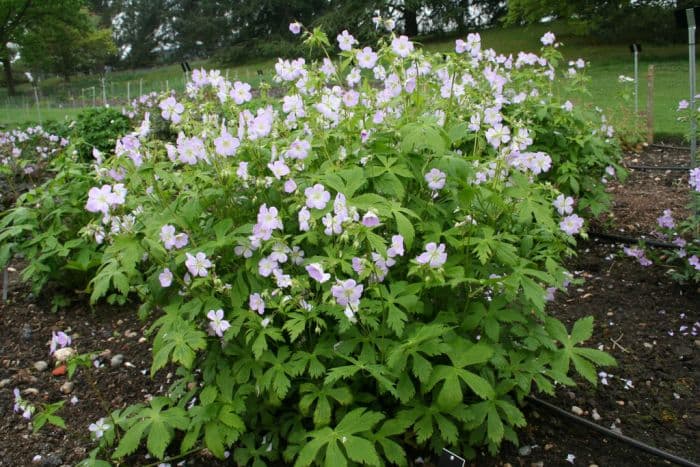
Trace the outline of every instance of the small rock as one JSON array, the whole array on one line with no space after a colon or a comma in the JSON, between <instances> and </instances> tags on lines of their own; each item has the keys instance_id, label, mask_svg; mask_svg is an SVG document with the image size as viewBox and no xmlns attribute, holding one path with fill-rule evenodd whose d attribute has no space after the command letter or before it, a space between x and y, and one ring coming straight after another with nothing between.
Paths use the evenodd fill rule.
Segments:
<instances>
[{"instance_id":1,"label":"small rock","mask_svg":"<svg viewBox=\"0 0 700 467\"><path fill-rule=\"evenodd\" d=\"M53 370L52 371L52 375L56 376L60 376L65 375L67 370L66 365L61 365Z\"/></svg>"},{"instance_id":2,"label":"small rock","mask_svg":"<svg viewBox=\"0 0 700 467\"><path fill-rule=\"evenodd\" d=\"M39 390L35 388L27 388L22 391L23 396L24 395L34 395L39 394Z\"/></svg>"},{"instance_id":3,"label":"small rock","mask_svg":"<svg viewBox=\"0 0 700 467\"><path fill-rule=\"evenodd\" d=\"M121 354L117 354L111 358L110 363L111 367L117 367L121 365L124 361L124 356Z\"/></svg>"},{"instance_id":4,"label":"small rock","mask_svg":"<svg viewBox=\"0 0 700 467\"><path fill-rule=\"evenodd\" d=\"M136 366L130 362L129 363L128 361L124 363L124 366L129 368L133 368Z\"/></svg>"},{"instance_id":5,"label":"small rock","mask_svg":"<svg viewBox=\"0 0 700 467\"><path fill-rule=\"evenodd\" d=\"M525 445L521 447L520 447L518 451L518 454L521 456L528 456L532 453L532 449L530 445Z\"/></svg>"},{"instance_id":6,"label":"small rock","mask_svg":"<svg viewBox=\"0 0 700 467\"><path fill-rule=\"evenodd\" d=\"M531 463L531 467L544 467L544 462L542 461L537 461L539 462L535 462Z\"/></svg>"},{"instance_id":7,"label":"small rock","mask_svg":"<svg viewBox=\"0 0 700 467\"><path fill-rule=\"evenodd\" d=\"M126 330L124 334L125 337L130 338L136 337L138 334L138 332L129 330Z\"/></svg>"},{"instance_id":8,"label":"small rock","mask_svg":"<svg viewBox=\"0 0 700 467\"><path fill-rule=\"evenodd\" d=\"M58 467L62 465L63 461L59 455L55 453L50 453L52 454L47 455L42 464L42 466L49 467Z\"/></svg>"},{"instance_id":9,"label":"small rock","mask_svg":"<svg viewBox=\"0 0 700 467\"><path fill-rule=\"evenodd\" d=\"M591 415L594 420L597 421L601 420L602 417L601 417L597 411L598 410L594 408Z\"/></svg>"},{"instance_id":10,"label":"small rock","mask_svg":"<svg viewBox=\"0 0 700 467\"><path fill-rule=\"evenodd\" d=\"M694 343L696 347L700 347L700 339L696 339L694 342Z\"/></svg>"},{"instance_id":11,"label":"small rock","mask_svg":"<svg viewBox=\"0 0 700 467\"><path fill-rule=\"evenodd\" d=\"M12 379L11 378L8 378L0 380L0 388L3 388L8 386L12 383Z\"/></svg>"},{"instance_id":12,"label":"small rock","mask_svg":"<svg viewBox=\"0 0 700 467\"><path fill-rule=\"evenodd\" d=\"M35 464L42 464L43 462L43 457L40 455L35 455L32 459L32 463Z\"/></svg>"},{"instance_id":13,"label":"small rock","mask_svg":"<svg viewBox=\"0 0 700 467\"><path fill-rule=\"evenodd\" d=\"M550 443L546 443L544 447L544 451L548 451L554 447L554 445Z\"/></svg>"},{"instance_id":14,"label":"small rock","mask_svg":"<svg viewBox=\"0 0 700 467\"><path fill-rule=\"evenodd\" d=\"M65 361L72 356L76 354L75 350L73 348L69 347L66 347L59 349L54 352L54 358L59 362L63 362Z\"/></svg>"},{"instance_id":15,"label":"small rock","mask_svg":"<svg viewBox=\"0 0 700 467\"><path fill-rule=\"evenodd\" d=\"M40 372L46 371L48 368L48 364L47 362L42 360L43 361L38 361L33 364L35 365L33 365L36 370Z\"/></svg>"},{"instance_id":16,"label":"small rock","mask_svg":"<svg viewBox=\"0 0 700 467\"><path fill-rule=\"evenodd\" d=\"M99 354L99 357L105 359L110 357L111 355L111 351L110 349L106 349Z\"/></svg>"},{"instance_id":17,"label":"small rock","mask_svg":"<svg viewBox=\"0 0 700 467\"><path fill-rule=\"evenodd\" d=\"M625 405L625 401L623 400L619 400L615 402L620 406L624 406Z\"/></svg>"},{"instance_id":18,"label":"small rock","mask_svg":"<svg viewBox=\"0 0 700 467\"><path fill-rule=\"evenodd\" d=\"M589 467L600 467L596 464L590 464Z\"/></svg>"},{"instance_id":19,"label":"small rock","mask_svg":"<svg viewBox=\"0 0 700 467\"><path fill-rule=\"evenodd\" d=\"M67 381L60 387L60 391L65 394L69 394L73 391L74 387L74 383L69 381Z\"/></svg>"},{"instance_id":20,"label":"small rock","mask_svg":"<svg viewBox=\"0 0 700 467\"><path fill-rule=\"evenodd\" d=\"M147 339L144 337L142 337L138 339L138 343L143 343L147 342Z\"/></svg>"},{"instance_id":21,"label":"small rock","mask_svg":"<svg viewBox=\"0 0 700 467\"><path fill-rule=\"evenodd\" d=\"M643 345L646 349L651 349L653 348L653 344L646 342L644 342Z\"/></svg>"},{"instance_id":22,"label":"small rock","mask_svg":"<svg viewBox=\"0 0 700 467\"><path fill-rule=\"evenodd\" d=\"M24 324L21 330L21 334L20 335L22 340L28 341L31 340L32 336L32 329L30 325L28 324Z\"/></svg>"},{"instance_id":23,"label":"small rock","mask_svg":"<svg viewBox=\"0 0 700 467\"><path fill-rule=\"evenodd\" d=\"M579 416L583 415L584 411L580 407L576 406L572 406L570 411Z\"/></svg>"}]
</instances>

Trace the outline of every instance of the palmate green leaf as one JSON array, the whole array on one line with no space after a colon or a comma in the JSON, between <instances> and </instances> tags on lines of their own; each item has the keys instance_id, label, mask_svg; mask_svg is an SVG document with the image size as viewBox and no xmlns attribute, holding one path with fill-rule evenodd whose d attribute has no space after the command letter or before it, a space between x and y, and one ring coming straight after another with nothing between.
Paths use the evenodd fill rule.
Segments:
<instances>
[{"instance_id":1,"label":"palmate green leaf","mask_svg":"<svg viewBox=\"0 0 700 467\"><path fill-rule=\"evenodd\" d=\"M121 439L117 447L112 456L113 459L118 459L130 455L138 449L145 430L149 424L149 420L141 420L128 429Z\"/></svg>"},{"instance_id":2,"label":"palmate green leaf","mask_svg":"<svg viewBox=\"0 0 700 467\"><path fill-rule=\"evenodd\" d=\"M369 411L363 408L357 408L346 414L334 431L344 434L354 434L369 430L380 421L385 418L384 415L378 412Z\"/></svg>"},{"instance_id":3,"label":"palmate green leaf","mask_svg":"<svg viewBox=\"0 0 700 467\"><path fill-rule=\"evenodd\" d=\"M347 465L347 458L370 465L380 465L380 461L373 443L360 434L364 432L368 432L385 417L380 413L368 411L364 408L357 408L346 414L334 430L327 426L308 435L310 439L299 452L294 465L300 467L311 465L320 454L324 465Z\"/></svg>"},{"instance_id":4,"label":"palmate green leaf","mask_svg":"<svg viewBox=\"0 0 700 467\"><path fill-rule=\"evenodd\" d=\"M575 344L581 343L587 340L592 336L593 326L593 316L589 316L580 319L576 321L572 329L571 336L571 342Z\"/></svg>"},{"instance_id":5,"label":"palmate green leaf","mask_svg":"<svg viewBox=\"0 0 700 467\"><path fill-rule=\"evenodd\" d=\"M522 412L514 405L508 401L501 399L495 401L496 406L505 414L506 418L511 425L518 427L522 427L526 425L526 420Z\"/></svg>"},{"instance_id":6,"label":"palmate green leaf","mask_svg":"<svg viewBox=\"0 0 700 467\"><path fill-rule=\"evenodd\" d=\"M388 305L387 322L388 327L400 338L403 333L405 324L408 319L406 315L402 310L397 307L393 305Z\"/></svg>"},{"instance_id":7,"label":"palmate green leaf","mask_svg":"<svg viewBox=\"0 0 700 467\"><path fill-rule=\"evenodd\" d=\"M345 439L343 445L350 459L356 462L359 462L368 465L379 466L381 463L373 443L363 438L355 436L350 436Z\"/></svg>"},{"instance_id":8,"label":"palmate green leaf","mask_svg":"<svg viewBox=\"0 0 700 467\"><path fill-rule=\"evenodd\" d=\"M324 466L327 467L347 467L348 463L345 455L341 449L337 440L335 440L328 444L326 451Z\"/></svg>"},{"instance_id":9,"label":"palmate green leaf","mask_svg":"<svg viewBox=\"0 0 700 467\"><path fill-rule=\"evenodd\" d=\"M596 386L597 384L597 375L595 367L587 360L581 357L574 352L571 356L571 361L572 361L577 372L587 380L593 385Z\"/></svg>"},{"instance_id":10,"label":"palmate green leaf","mask_svg":"<svg viewBox=\"0 0 700 467\"><path fill-rule=\"evenodd\" d=\"M397 224L397 229L399 233L403 236L405 244L407 250L411 250L415 237L415 230L412 223L405 215L398 211L394 210L393 214Z\"/></svg>"},{"instance_id":11,"label":"palmate green leaf","mask_svg":"<svg viewBox=\"0 0 700 467\"><path fill-rule=\"evenodd\" d=\"M617 366L617 362L612 356L605 352L601 351L597 349L577 347L573 350L575 354L585 358L595 364L603 366Z\"/></svg>"},{"instance_id":12,"label":"palmate green leaf","mask_svg":"<svg viewBox=\"0 0 700 467\"><path fill-rule=\"evenodd\" d=\"M435 413L434 416L437 425L440 432L441 438L449 444L456 444L459 438L458 435L458 430L455 424L446 417L439 413Z\"/></svg>"},{"instance_id":13,"label":"palmate green leaf","mask_svg":"<svg viewBox=\"0 0 700 467\"><path fill-rule=\"evenodd\" d=\"M502 441L504 434L504 426L496 408L493 406L488 410L487 421L487 435L489 440L494 443L498 444Z\"/></svg>"}]
</instances>

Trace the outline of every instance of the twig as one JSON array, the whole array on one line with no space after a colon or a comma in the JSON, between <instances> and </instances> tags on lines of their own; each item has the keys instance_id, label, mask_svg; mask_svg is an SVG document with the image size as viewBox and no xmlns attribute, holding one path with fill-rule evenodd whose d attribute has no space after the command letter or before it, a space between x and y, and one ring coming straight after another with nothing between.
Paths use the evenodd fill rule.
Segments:
<instances>
[{"instance_id":1,"label":"twig","mask_svg":"<svg viewBox=\"0 0 700 467\"><path fill-rule=\"evenodd\" d=\"M620 346L619 342L622 338L624 335L624 333L623 333L616 339L610 338L611 342L613 343L612 348L618 347L620 349L624 352L629 353L629 351L621 345Z\"/></svg>"}]
</instances>

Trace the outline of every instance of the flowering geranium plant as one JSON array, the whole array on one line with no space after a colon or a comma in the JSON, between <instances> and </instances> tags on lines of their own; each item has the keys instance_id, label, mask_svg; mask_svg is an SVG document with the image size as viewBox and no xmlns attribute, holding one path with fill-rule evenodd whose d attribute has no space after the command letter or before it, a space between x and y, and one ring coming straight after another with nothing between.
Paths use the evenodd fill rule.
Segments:
<instances>
[{"instance_id":1,"label":"flowering geranium plant","mask_svg":"<svg viewBox=\"0 0 700 467\"><path fill-rule=\"evenodd\" d=\"M156 112L144 112L136 130L118 139L114 156L97 161L94 184L85 190L84 207L94 218L83 232L104 248L100 268L91 282L92 300L123 298L136 292L144 302L141 313L155 313L152 374L171 363L180 367L178 380L165 397L112 414L115 427L99 439L102 448L119 441L111 456L120 459L135 451L143 437L151 454L163 458L177 431L184 432L179 448L184 454L200 443L220 458L235 443L234 459L238 464L280 460L302 466L317 463L406 464L407 449L426 451L452 446L468 454L483 443L495 452L504 439L517 443L516 429L526 424L517 404L534 389L551 393L555 384L572 384L570 365L594 385L597 381L595 365L615 363L605 352L578 346L592 336L592 318L577 322L571 331L546 313L545 302L570 278L561 263L584 232L584 216L605 206L597 195L606 169L614 171L616 151L609 141L611 129L575 107L559 102L549 90L561 58L548 34L542 55L503 56L481 46L480 36L472 34L445 58L420 51L407 37L393 34L375 47L361 46L347 30L338 36L339 59L308 65L303 58L277 61L275 82L285 93L278 99L264 92L255 100L247 83L229 82L217 71L195 70L184 95L164 94ZM296 22L292 27L308 45L330 51L330 41L320 30L304 31Z\"/></svg>"}]
</instances>

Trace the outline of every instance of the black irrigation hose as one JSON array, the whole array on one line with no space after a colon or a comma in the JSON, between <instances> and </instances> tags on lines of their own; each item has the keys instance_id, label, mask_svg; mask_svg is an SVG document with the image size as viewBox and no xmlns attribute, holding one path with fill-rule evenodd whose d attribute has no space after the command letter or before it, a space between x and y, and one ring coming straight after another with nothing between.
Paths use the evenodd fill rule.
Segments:
<instances>
[{"instance_id":1,"label":"black irrigation hose","mask_svg":"<svg viewBox=\"0 0 700 467\"><path fill-rule=\"evenodd\" d=\"M636 448L681 466L692 467L700 467L700 465L691 461L659 449L627 436L604 427L598 424L578 416L547 402L532 396L526 396L527 400L533 402L550 410L561 416L577 422L602 433L608 436L624 442Z\"/></svg>"},{"instance_id":2,"label":"black irrigation hose","mask_svg":"<svg viewBox=\"0 0 700 467\"><path fill-rule=\"evenodd\" d=\"M691 168L688 166L658 166L636 165L630 165L625 167L628 169L639 170L650 170L671 171L689 171Z\"/></svg>"},{"instance_id":3,"label":"black irrigation hose","mask_svg":"<svg viewBox=\"0 0 700 467\"><path fill-rule=\"evenodd\" d=\"M590 232L591 236L598 238L602 240L607 240L624 243L635 244L643 242L647 245L663 248L678 249L681 247L672 243L651 239L642 239L634 237L620 235L601 232Z\"/></svg>"},{"instance_id":4,"label":"black irrigation hose","mask_svg":"<svg viewBox=\"0 0 700 467\"><path fill-rule=\"evenodd\" d=\"M665 149L688 150L689 152L690 148L688 147L660 144L653 143L648 146L650 146Z\"/></svg>"}]
</instances>

